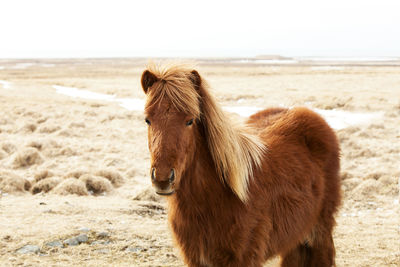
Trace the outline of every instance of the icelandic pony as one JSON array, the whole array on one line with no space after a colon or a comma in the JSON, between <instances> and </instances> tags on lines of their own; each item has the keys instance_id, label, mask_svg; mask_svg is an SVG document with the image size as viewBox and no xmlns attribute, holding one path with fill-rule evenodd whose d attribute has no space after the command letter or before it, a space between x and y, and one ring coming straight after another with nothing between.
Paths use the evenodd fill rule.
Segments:
<instances>
[{"instance_id":1,"label":"icelandic pony","mask_svg":"<svg viewBox=\"0 0 400 267\"><path fill-rule=\"evenodd\" d=\"M335 224L334 214L340 205L339 152L338 141L333 131L319 115L305 108L284 109L280 108L267 109L251 116L245 127L232 124L209 92L207 84L196 71L180 65L167 66L151 66L142 73L141 83L146 96L145 114L148 127L148 144L151 156L150 176L156 192L161 195L167 195L169 221L176 241L188 266L262 266L263 262L276 255L281 255L281 266L334 266L335 251L332 236L332 230Z\"/></svg>"}]
</instances>

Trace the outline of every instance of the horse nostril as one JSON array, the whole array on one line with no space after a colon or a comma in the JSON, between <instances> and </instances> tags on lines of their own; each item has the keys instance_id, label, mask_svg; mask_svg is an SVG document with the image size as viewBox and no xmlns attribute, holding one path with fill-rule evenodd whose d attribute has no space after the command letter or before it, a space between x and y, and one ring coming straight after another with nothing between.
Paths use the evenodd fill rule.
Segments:
<instances>
[{"instance_id":1,"label":"horse nostril","mask_svg":"<svg viewBox=\"0 0 400 267\"><path fill-rule=\"evenodd\" d=\"M175 178L175 174L174 169L171 169L169 180L170 184L171 183L173 182Z\"/></svg>"},{"instance_id":2,"label":"horse nostril","mask_svg":"<svg viewBox=\"0 0 400 267\"><path fill-rule=\"evenodd\" d=\"M152 168L151 175L152 182L153 181L155 181L156 180L155 175L155 168Z\"/></svg>"}]
</instances>

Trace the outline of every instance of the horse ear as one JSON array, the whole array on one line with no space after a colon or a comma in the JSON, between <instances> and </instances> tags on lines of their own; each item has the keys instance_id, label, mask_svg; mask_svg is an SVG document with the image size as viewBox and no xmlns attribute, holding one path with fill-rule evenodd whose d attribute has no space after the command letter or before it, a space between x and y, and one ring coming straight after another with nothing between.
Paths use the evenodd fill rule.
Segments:
<instances>
[{"instance_id":1,"label":"horse ear","mask_svg":"<svg viewBox=\"0 0 400 267\"><path fill-rule=\"evenodd\" d=\"M200 88L201 84L201 78L199 74L196 70L192 70L191 72L190 79L194 85L195 89L198 90Z\"/></svg>"},{"instance_id":2,"label":"horse ear","mask_svg":"<svg viewBox=\"0 0 400 267\"><path fill-rule=\"evenodd\" d=\"M148 88L150 88L158 79L155 75L148 70L145 70L142 75L141 80L141 84L144 92L147 94Z\"/></svg>"}]
</instances>

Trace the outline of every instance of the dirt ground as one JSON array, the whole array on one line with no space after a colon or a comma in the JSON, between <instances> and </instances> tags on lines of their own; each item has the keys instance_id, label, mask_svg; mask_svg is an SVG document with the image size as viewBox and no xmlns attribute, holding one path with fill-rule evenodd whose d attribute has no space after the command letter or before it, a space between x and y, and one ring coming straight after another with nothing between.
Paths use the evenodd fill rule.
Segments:
<instances>
[{"instance_id":1,"label":"dirt ground","mask_svg":"<svg viewBox=\"0 0 400 267\"><path fill-rule=\"evenodd\" d=\"M174 248L167 222L165 200L153 193L148 175L149 159L147 148L146 125L141 111L130 111L113 102L76 98L56 93L54 85L78 88L94 92L114 95L119 98L145 98L140 86L140 76L148 61L141 59L82 59L78 60L0 60L0 266L183 266L178 251ZM378 112L381 116L371 121L337 130L341 146L341 169L343 204L338 214L334 237L337 255L337 266L400 266L400 216L399 193L400 171L400 66L349 65L317 66L308 64L285 66L244 63L234 64L227 61L199 61L198 71L210 84L220 103L226 106L305 106L322 109L369 113ZM67 245L62 242L79 235L86 235L87 239L78 245ZM34 253L26 253L18 250L26 245L38 246ZM278 258L269 261L265 266L277 266ZM61 241L57 247L48 242Z\"/></svg>"}]
</instances>

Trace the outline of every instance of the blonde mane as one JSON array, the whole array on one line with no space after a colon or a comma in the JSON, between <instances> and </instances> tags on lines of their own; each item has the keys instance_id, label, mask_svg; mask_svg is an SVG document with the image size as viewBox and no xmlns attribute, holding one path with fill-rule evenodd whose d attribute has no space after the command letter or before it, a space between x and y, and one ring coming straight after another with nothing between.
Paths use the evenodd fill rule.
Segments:
<instances>
[{"instance_id":1,"label":"blonde mane","mask_svg":"<svg viewBox=\"0 0 400 267\"><path fill-rule=\"evenodd\" d=\"M208 86L206 82L198 76L199 80L197 86L193 71L185 65L180 64L168 65L164 67L152 64L148 66L148 70L158 78L149 91L146 107L154 104L164 97L167 97L177 109L192 115L201 121L204 126L207 144L215 165L217 173L221 180L228 184L235 194L244 202L247 200L249 179L253 174L253 169L261 167L261 159L263 154L266 149L264 145L257 136L250 134L250 131L243 126L233 124L214 99L208 92Z\"/></svg>"},{"instance_id":2,"label":"blonde mane","mask_svg":"<svg viewBox=\"0 0 400 267\"><path fill-rule=\"evenodd\" d=\"M178 64L172 64L172 63L161 65L152 63L148 65L147 69L158 78L159 81L155 82L151 87L146 102L146 108L158 103L162 99L166 97L171 101L175 108L191 115L196 118L200 118L200 97L197 91L195 90L193 82L190 80L191 74L188 68L188 65Z\"/></svg>"}]
</instances>

